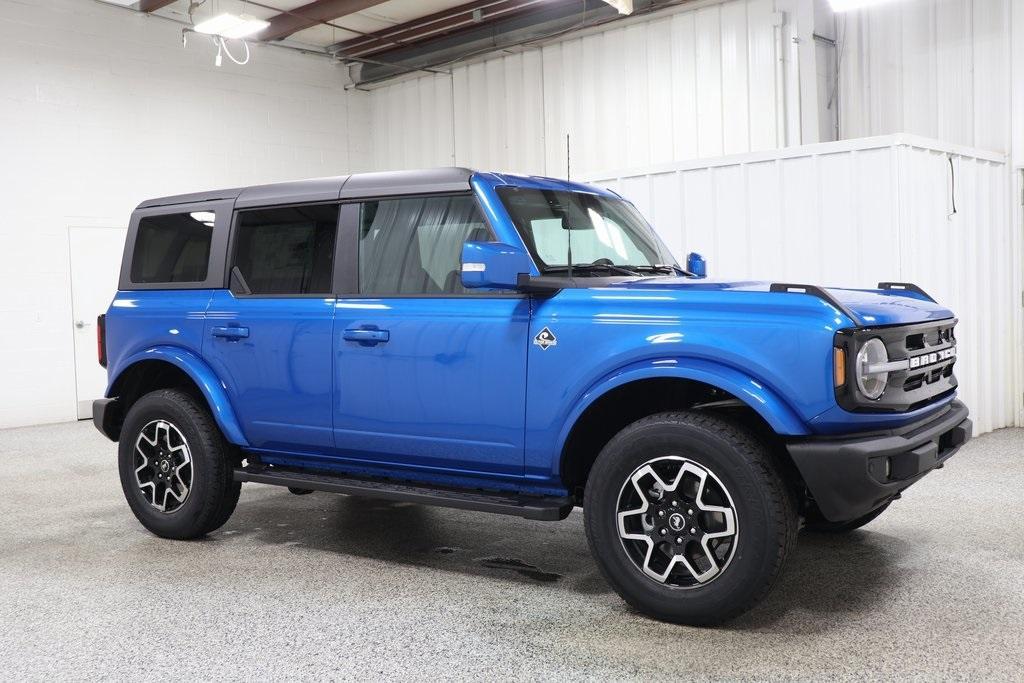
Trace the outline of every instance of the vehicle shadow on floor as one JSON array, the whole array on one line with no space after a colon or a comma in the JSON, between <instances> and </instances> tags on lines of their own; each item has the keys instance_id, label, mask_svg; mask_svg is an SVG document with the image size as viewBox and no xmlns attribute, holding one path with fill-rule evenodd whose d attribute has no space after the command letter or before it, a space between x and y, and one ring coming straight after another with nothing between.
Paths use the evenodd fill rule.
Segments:
<instances>
[{"instance_id":1,"label":"vehicle shadow on floor","mask_svg":"<svg viewBox=\"0 0 1024 683\"><path fill-rule=\"evenodd\" d=\"M512 517L328 494L315 494L298 498L281 490L262 490L239 507L226 533L252 534L258 543L287 544L298 549L305 548L508 581L545 584L555 589L597 595L615 595L599 573L587 546L580 509L563 522L533 522ZM843 535L802 533L775 589L757 608L724 627L733 630L785 629L794 632L819 631L842 618L869 613L901 584L900 562L911 550L903 539L872 531L868 528ZM623 601L620 608L627 613L631 610ZM785 619L796 611L800 619Z\"/></svg>"},{"instance_id":2,"label":"vehicle shadow on floor","mask_svg":"<svg viewBox=\"0 0 1024 683\"><path fill-rule=\"evenodd\" d=\"M794 634L813 633L875 611L910 579L900 568L911 551L910 544L900 538L873 531L869 528L843 534L801 533L778 582L770 594L758 607L727 625L730 630L756 631L770 629L776 633L782 625L785 631Z\"/></svg>"}]
</instances>

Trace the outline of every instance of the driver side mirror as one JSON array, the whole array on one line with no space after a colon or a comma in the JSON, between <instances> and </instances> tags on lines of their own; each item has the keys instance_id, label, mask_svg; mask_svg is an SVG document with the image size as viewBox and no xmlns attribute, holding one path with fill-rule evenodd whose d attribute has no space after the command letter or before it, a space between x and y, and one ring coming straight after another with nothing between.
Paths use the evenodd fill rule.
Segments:
<instances>
[{"instance_id":1,"label":"driver side mirror","mask_svg":"<svg viewBox=\"0 0 1024 683\"><path fill-rule=\"evenodd\" d=\"M463 244L461 263L461 278L463 286L469 288L517 289L519 285L519 274L529 275L532 268L532 262L528 254L520 248L506 244L494 242L481 242L469 241Z\"/></svg>"},{"instance_id":2,"label":"driver side mirror","mask_svg":"<svg viewBox=\"0 0 1024 683\"><path fill-rule=\"evenodd\" d=\"M707 271L706 260L699 253L691 252L687 256L685 269L695 277L702 279L707 277Z\"/></svg>"}]
</instances>

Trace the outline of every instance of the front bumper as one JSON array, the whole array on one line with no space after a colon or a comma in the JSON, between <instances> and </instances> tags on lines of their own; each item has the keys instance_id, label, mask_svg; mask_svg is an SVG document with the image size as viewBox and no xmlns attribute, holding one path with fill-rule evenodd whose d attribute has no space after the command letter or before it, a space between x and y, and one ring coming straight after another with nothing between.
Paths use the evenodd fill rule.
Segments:
<instances>
[{"instance_id":1,"label":"front bumper","mask_svg":"<svg viewBox=\"0 0 1024 683\"><path fill-rule=\"evenodd\" d=\"M787 448L823 516L834 523L857 519L891 500L930 471L941 466L971 437L972 427L967 408L962 402L953 400L944 411L920 421L897 429L869 434L805 438L788 442Z\"/></svg>"}]
</instances>

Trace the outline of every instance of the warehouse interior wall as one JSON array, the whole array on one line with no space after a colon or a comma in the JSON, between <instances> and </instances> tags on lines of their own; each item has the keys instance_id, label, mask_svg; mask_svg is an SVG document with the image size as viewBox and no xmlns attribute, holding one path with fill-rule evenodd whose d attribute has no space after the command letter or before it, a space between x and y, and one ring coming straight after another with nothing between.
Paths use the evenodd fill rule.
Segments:
<instances>
[{"instance_id":1,"label":"warehouse interior wall","mask_svg":"<svg viewBox=\"0 0 1024 683\"><path fill-rule=\"evenodd\" d=\"M798 73L787 74L787 64L795 63L792 38L782 21L796 22L796 5L812 7L810 0L730 0L726 2L694 2L668 12L570 36L562 40L451 68L451 75L430 74L371 89L373 163L378 169L420 167L449 164L564 177L566 167L565 135L570 135L572 172L588 174L604 169L630 168L682 159L702 158L782 147L788 138L800 142L799 121L794 132L786 132L787 88L798 88ZM810 22L802 27L809 41L814 28ZM779 13L777 6L795 6L792 11ZM816 130L805 142L818 142Z\"/></svg>"},{"instance_id":2,"label":"warehouse interior wall","mask_svg":"<svg viewBox=\"0 0 1024 683\"><path fill-rule=\"evenodd\" d=\"M183 49L179 25L88 0L0 1L0 198L0 427L74 419L76 415L75 373L69 266L69 226L125 227L133 207L145 198L202 189L342 173L367 166L361 135L350 136L350 128L367 124L359 109L365 93L346 93L347 73L332 62L279 48L253 46L252 62L242 68L228 62L216 69L212 45L194 36Z\"/></svg>"},{"instance_id":3,"label":"warehouse interior wall","mask_svg":"<svg viewBox=\"0 0 1024 683\"><path fill-rule=\"evenodd\" d=\"M1018 15L1024 8L1017 0L906 0L877 5L855 12L836 14L840 46L840 118L843 138L855 138L901 132L912 133L972 147L1008 153L1010 144L1011 50L1011 9Z\"/></svg>"}]
</instances>

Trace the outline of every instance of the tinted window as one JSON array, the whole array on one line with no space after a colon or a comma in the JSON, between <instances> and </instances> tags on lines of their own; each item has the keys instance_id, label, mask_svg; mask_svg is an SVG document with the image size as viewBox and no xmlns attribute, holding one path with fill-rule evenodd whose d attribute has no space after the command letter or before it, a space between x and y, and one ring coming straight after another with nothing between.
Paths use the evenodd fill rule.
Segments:
<instances>
[{"instance_id":1,"label":"tinted window","mask_svg":"<svg viewBox=\"0 0 1024 683\"><path fill-rule=\"evenodd\" d=\"M131 280L136 283L161 283L204 282L207 276L211 241L215 217L213 212L197 210L197 212L144 217L140 221L135 244L131 270Z\"/></svg>"},{"instance_id":2,"label":"tinted window","mask_svg":"<svg viewBox=\"0 0 1024 683\"><path fill-rule=\"evenodd\" d=\"M326 294L332 291L332 275L338 212L338 205L311 205L240 212L236 230L233 266L237 265L252 294Z\"/></svg>"},{"instance_id":3,"label":"tinted window","mask_svg":"<svg viewBox=\"0 0 1024 683\"><path fill-rule=\"evenodd\" d=\"M361 205L359 247L360 292L372 294L437 294L466 293L461 284L461 250L465 241L487 241L493 238L472 196L462 196L422 197L365 202Z\"/></svg>"}]
</instances>

